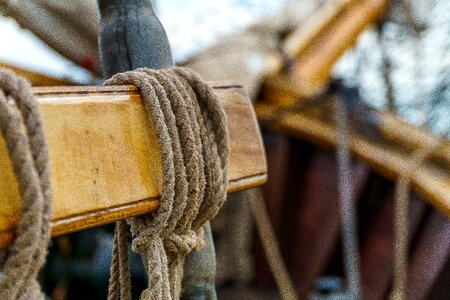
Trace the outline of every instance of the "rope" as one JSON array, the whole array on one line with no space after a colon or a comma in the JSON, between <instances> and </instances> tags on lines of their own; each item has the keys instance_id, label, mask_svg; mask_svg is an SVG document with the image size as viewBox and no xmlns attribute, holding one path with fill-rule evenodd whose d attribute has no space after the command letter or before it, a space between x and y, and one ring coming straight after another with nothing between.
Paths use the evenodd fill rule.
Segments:
<instances>
[{"instance_id":1,"label":"rope","mask_svg":"<svg viewBox=\"0 0 450 300\"><path fill-rule=\"evenodd\" d=\"M347 285L349 294L355 299L359 299L360 291L360 280L359 259L356 218L354 211L353 200L353 185L351 171L351 163L350 142L349 138L350 132L348 121L348 114L346 106L343 102L338 99L337 103L337 112L336 116L337 120L337 152L338 174L339 196L340 210L342 229L343 248L344 258L344 265L346 277L348 281Z\"/></svg>"},{"instance_id":2,"label":"rope","mask_svg":"<svg viewBox=\"0 0 450 300\"><path fill-rule=\"evenodd\" d=\"M16 178L18 183L20 195L22 200L21 217L17 227L15 240L8 250L8 254L0 275L0 299L43 299L44 297L37 280L37 276L45 261L50 235L51 203L52 193L50 181L50 171L47 145L45 139L42 120L40 116L38 104L33 95L30 84L24 79L8 71L0 70L0 122L1 132L6 144Z\"/></svg>"},{"instance_id":3,"label":"rope","mask_svg":"<svg viewBox=\"0 0 450 300\"><path fill-rule=\"evenodd\" d=\"M267 208L262 197L260 188L243 192L242 193L248 197L258 233L261 239L266 257L277 285L284 300L292 300L299 299L290 276L284 263L280 252L280 248L267 212Z\"/></svg>"},{"instance_id":4,"label":"rope","mask_svg":"<svg viewBox=\"0 0 450 300\"><path fill-rule=\"evenodd\" d=\"M406 292L408 261L408 201L411 177L416 169L423 163L426 158L439 148L444 138L439 138L426 146L420 148L414 152L409 160L406 164L406 168L400 174L395 186L395 190L394 207L395 211L394 228L394 241L394 283L390 298L394 300L399 300L406 299Z\"/></svg>"},{"instance_id":5,"label":"rope","mask_svg":"<svg viewBox=\"0 0 450 300\"><path fill-rule=\"evenodd\" d=\"M180 297L184 260L187 254L200 248L204 243L204 234L202 226L210 219L215 216L226 198L228 161L228 137L225 114L213 90L194 72L184 68L176 68L159 71L142 68L133 71L117 74L104 83L108 85L117 84L132 84L139 87L145 109L154 125L160 148L163 178L163 188L161 195L159 208L156 212L127 220L132 234L132 249L142 255L148 273L149 287L140 297L151 299L176 299ZM128 263L120 257L129 254L125 251L127 230L123 223L117 223L116 228L115 242L108 299L131 299L129 276Z\"/></svg>"},{"instance_id":6,"label":"rope","mask_svg":"<svg viewBox=\"0 0 450 300\"><path fill-rule=\"evenodd\" d=\"M116 222L114 237L115 236L112 256L113 258L110 270L111 270L111 276L109 281L108 294L107 299L131 299L131 282L130 273L127 271L129 263L128 248L128 237L126 233L128 232L128 226L125 220L121 220Z\"/></svg>"}]
</instances>

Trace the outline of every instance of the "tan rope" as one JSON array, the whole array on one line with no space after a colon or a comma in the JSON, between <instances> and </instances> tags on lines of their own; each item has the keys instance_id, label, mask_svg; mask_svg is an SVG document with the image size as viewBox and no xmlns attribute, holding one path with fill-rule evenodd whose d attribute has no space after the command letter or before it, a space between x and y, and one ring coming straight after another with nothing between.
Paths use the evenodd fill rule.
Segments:
<instances>
[{"instance_id":1,"label":"tan rope","mask_svg":"<svg viewBox=\"0 0 450 300\"><path fill-rule=\"evenodd\" d=\"M337 148L336 155L338 167L338 176L339 198L342 239L345 274L347 281L347 292L351 295L352 299L360 299L360 267L359 250L357 232L357 224L354 203L354 185L352 178L350 143L350 135L351 131L349 121L348 112L344 97L336 100L336 116Z\"/></svg>"},{"instance_id":2,"label":"tan rope","mask_svg":"<svg viewBox=\"0 0 450 300\"><path fill-rule=\"evenodd\" d=\"M112 256L113 258L111 266L111 276L109 282L108 295L107 299L131 299L131 281L130 274L128 271L129 262L128 249L128 226L125 220L116 221L116 226L114 236L115 236Z\"/></svg>"},{"instance_id":3,"label":"tan rope","mask_svg":"<svg viewBox=\"0 0 450 300\"><path fill-rule=\"evenodd\" d=\"M299 299L291 278L288 272L280 251L280 248L271 223L263 197L259 188L243 192L240 192L248 198L255 221L256 227L261 240L266 257L275 280L283 299L288 300L294 300Z\"/></svg>"},{"instance_id":4,"label":"tan rope","mask_svg":"<svg viewBox=\"0 0 450 300\"><path fill-rule=\"evenodd\" d=\"M407 161L405 169L400 173L396 183L395 190L394 207L395 211L394 226L394 283L390 298L394 300L401 300L406 299L407 276L408 268L408 201L411 178L415 171L426 159L430 155L439 148L444 138L439 138L426 146L420 148L414 152L409 160Z\"/></svg>"},{"instance_id":5,"label":"tan rope","mask_svg":"<svg viewBox=\"0 0 450 300\"><path fill-rule=\"evenodd\" d=\"M202 226L217 213L226 198L228 161L228 137L225 114L218 99L211 88L196 74L188 69L180 68L158 71L142 68L133 71L117 74L104 84L132 84L139 87L145 109L154 125L159 143L163 175L163 189L161 195L159 209L153 213L128 220L133 239L132 249L141 254L147 265L149 288L141 297L152 299L179 299L181 292L184 260L187 254L203 245L204 234ZM128 271L128 266L121 262L120 256L125 254L126 239L119 239L127 230L122 223L117 224L109 293L109 299L130 299L128 280L121 280Z\"/></svg>"},{"instance_id":6,"label":"tan rope","mask_svg":"<svg viewBox=\"0 0 450 300\"><path fill-rule=\"evenodd\" d=\"M31 90L30 84L24 79L19 77L8 71L0 70L0 123L2 135L5 140L19 187L19 191L22 199L21 216L16 232L15 240L9 248L6 260L2 268L0 278L0 299L44 299L37 280L37 276L45 261L50 234L51 203L52 193L50 182L50 173L48 152L38 105ZM23 124L25 131L21 130ZM13 100L9 102L7 97Z\"/></svg>"}]
</instances>

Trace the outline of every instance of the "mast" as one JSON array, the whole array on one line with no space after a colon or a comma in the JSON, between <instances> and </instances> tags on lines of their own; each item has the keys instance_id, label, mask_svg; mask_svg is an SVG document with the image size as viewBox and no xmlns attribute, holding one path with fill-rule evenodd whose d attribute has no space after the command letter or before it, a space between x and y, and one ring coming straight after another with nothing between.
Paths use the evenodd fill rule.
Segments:
<instances>
[{"instance_id":1,"label":"mast","mask_svg":"<svg viewBox=\"0 0 450 300\"><path fill-rule=\"evenodd\" d=\"M108 78L117 73L135 69L139 67L146 67L154 69L170 68L174 65L169 42L165 30L156 15L150 0L98 0L100 15L99 44L100 54L104 77ZM205 226L206 238L205 246L200 250L189 254L186 259L184 274L183 290L186 299L217 299L215 288L216 266L215 253L209 221Z\"/></svg>"}]
</instances>

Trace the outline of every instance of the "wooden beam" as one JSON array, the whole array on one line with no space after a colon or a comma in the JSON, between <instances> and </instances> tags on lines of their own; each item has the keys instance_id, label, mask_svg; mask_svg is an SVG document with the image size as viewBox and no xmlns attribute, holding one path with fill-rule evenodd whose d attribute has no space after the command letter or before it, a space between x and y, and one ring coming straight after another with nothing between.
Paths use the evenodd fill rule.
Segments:
<instances>
[{"instance_id":1,"label":"wooden beam","mask_svg":"<svg viewBox=\"0 0 450 300\"><path fill-rule=\"evenodd\" d=\"M317 10L304 25L295 30L284 42L283 51L296 60L288 75L292 84L296 86L304 97L311 97L322 92L330 80L333 68L338 59L349 49L354 46L358 38L367 28L380 20L388 7L389 0L341 0L328 3ZM267 97L275 103L284 104L287 99L278 96L277 92L273 90L281 77L286 82L284 76L280 74L283 68L283 58L278 54L273 53L267 59L268 72L263 87L266 94L273 94L273 97Z\"/></svg>"},{"instance_id":2,"label":"wooden beam","mask_svg":"<svg viewBox=\"0 0 450 300\"><path fill-rule=\"evenodd\" d=\"M395 179L406 169L412 152L433 142L437 137L396 118L391 115L378 112L375 118L379 120L378 125L379 136L368 137L353 131L351 137L351 149L356 157L364 161L376 171L390 179ZM318 105L298 111L285 111L281 113L277 113L279 106L271 104L259 104L255 107L258 117L262 120L269 120L272 126L277 130L305 140L322 147L335 149L337 142L337 137L334 119L334 102L330 99ZM450 159L448 155L450 148L450 141L446 140L442 144L439 149L414 172L411 178L413 188L431 204L450 218ZM272 118L273 114L277 117Z\"/></svg>"},{"instance_id":3,"label":"wooden beam","mask_svg":"<svg viewBox=\"0 0 450 300\"><path fill-rule=\"evenodd\" d=\"M378 129L383 138L388 142L396 143L408 151L413 151L422 146L432 146L439 138L431 134L423 128L416 127L409 124L393 113L387 112L371 111L378 124ZM257 109L258 115L262 120L273 119L280 113L290 109L292 105L300 107L307 105L313 100L306 98L304 91L300 89L290 77L278 77L276 80L270 81L271 86L270 92L262 93L262 99L264 104L257 104ZM450 141L445 141L441 147L441 151L434 151L431 155L435 160L450 168ZM309 107L314 107L314 105L309 105Z\"/></svg>"},{"instance_id":4,"label":"wooden beam","mask_svg":"<svg viewBox=\"0 0 450 300\"><path fill-rule=\"evenodd\" d=\"M337 0L335 1L329 1L323 4L309 19L306 23L295 30L287 37L283 44L284 51L292 57L298 57L318 39L323 32L327 30L332 23L337 19L342 11L349 5L359 0Z\"/></svg>"},{"instance_id":5,"label":"wooden beam","mask_svg":"<svg viewBox=\"0 0 450 300\"><path fill-rule=\"evenodd\" d=\"M361 33L369 26L380 20L388 5L389 0L364 0L362 1L353 1L351 5L347 5L337 19L329 25L326 31L322 33L306 51L296 60L293 72L295 79L305 85L313 87L318 91L327 85L331 77L331 73L335 63L346 51L354 46Z\"/></svg>"},{"instance_id":6,"label":"wooden beam","mask_svg":"<svg viewBox=\"0 0 450 300\"><path fill-rule=\"evenodd\" d=\"M143 110L141 99L136 87L132 86L86 87L68 87L33 88L40 104L50 151L50 159L52 170L52 183L54 192L52 222L52 234L57 235L75 231L152 211L157 208L162 182L161 167L157 141L154 129ZM264 150L255 114L241 86L230 84L213 83L213 87L222 101L227 116L230 135L229 178L229 192L250 188L264 183L266 179L266 163ZM13 237L12 233L18 221L20 210L20 201L17 185L3 139L0 138L0 165L2 169L0 173L0 246L6 245Z\"/></svg>"}]
</instances>

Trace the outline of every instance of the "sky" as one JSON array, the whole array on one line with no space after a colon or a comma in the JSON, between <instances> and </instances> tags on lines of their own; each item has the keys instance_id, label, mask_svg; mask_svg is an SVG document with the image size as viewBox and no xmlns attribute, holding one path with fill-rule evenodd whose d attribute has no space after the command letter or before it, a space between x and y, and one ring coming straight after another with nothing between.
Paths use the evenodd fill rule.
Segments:
<instances>
[{"instance_id":1,"label":"sky","mask_svg":"<svg viewBox=\"0 0 450 300\"><path fill-rule=\"evenodd\" d=\"M419 39L415 40L412 33L394 24L388 24L387 35L387 55L393 65L392 77L395 99L401 106L398 114L416 125L424 125L432 118L439 120L438 124L433 125L431 129L438 133L446 132L450 125L450 90L447 85L447 92L441 95L442 100L440 105L432 107L428 105L434 94L438 82L445 78L450 84L450 0L427 0L431 8L421 7L424 14L417 17L429 26L426 31L422 32ZM356 47L341 58L335 68L335 75L355 84L359 87L364 99L371 105L378 108L382 108L386 106L385 90L381 70L381 53L377 33L373 30L369 30L360 37ZM358 61L364 62L360 65ZM445 76L441 75L446 72Z\"/></svg>"},{"instance_id":2,"label":"sky","mask_svg":"<svg viewBox=\"0 0 450 300\"><path fill-rule=\"evenodd\" d=\"M274 1L254 0L242 1L236 0L223 0L219 1L197 0L182 1L176 0L160 0L155 3L156 11L168 34L175 60L181 61L213 44L218 37L236 32L255 21L260 17L281 9L287 0ZM0 61L7 62L57 77L64 77L80 83L88 82L90 78L89 74L54 51L29 32L21 28L11 19L0 16L0 35L1 39L0 52Z\"/></svg>"},{"instance_id":3,"label":"sky","mask_svg":"<svg viewBox=\"0 0 450 300\"><path fill-rule=\"evenodd\" d=\"M82 82L87 81L90 77L87 72L70 61L58 54L31 33L23 29L13 20L9 18L0 17L0 35L1 39L0 50L0 61L23 67L56 77L65 77L77 82Z\"/></svg>"}]
</instances>

